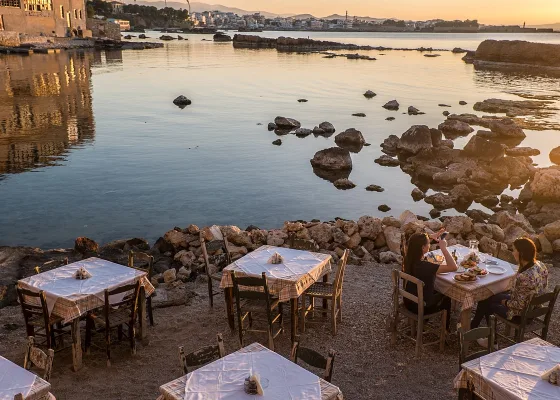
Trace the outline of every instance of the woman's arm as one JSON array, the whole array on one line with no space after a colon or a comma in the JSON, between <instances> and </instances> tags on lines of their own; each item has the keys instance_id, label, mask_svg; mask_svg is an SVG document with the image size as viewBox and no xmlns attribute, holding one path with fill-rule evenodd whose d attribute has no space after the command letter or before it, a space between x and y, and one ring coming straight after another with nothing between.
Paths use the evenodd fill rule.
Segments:
<instances>
[{"instance_id":1,"label":"woman's arm","mask_svg":"<svg viewBox=\"0 0 560 400\"><path fill-rule=\"evenodd\" d=\"M446 262L445 265L440 265L440 266L437 272L439 273L456 271L457 269L457 265L455 260L451 254L449 252L447 248L447 243L445 239L441 239L438 243Z\"/></svg>"},{"instance_id":2,"label":"woman's arm","mask_svg":"<svg viewBox=\"0 0 560 400\"><path fill-rule=\"evenodd\" d=\"M527 301L529 297L532 292L532 286L530 280L525 273L521 273L516 275L516 281L511 291L511 296L509 300L502 301L502 304L510 308L517 310L521 310L525 308Z\"/></svg>"}]
</instances>

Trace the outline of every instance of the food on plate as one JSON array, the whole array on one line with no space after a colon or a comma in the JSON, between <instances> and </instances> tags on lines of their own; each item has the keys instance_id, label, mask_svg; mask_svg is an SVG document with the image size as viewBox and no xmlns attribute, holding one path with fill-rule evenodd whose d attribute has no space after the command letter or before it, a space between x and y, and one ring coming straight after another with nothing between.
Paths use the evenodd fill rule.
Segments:
<instances>
[{"instance_id":1,"label":"food on plate","mask_svg":"<svg viewBox=\"0 0 560 400\"><path fill-rule=\"evenodd\" d=\"M465 273L459 274L454 277L455 280L465 282L471 282L476 281L477 277L477 275L470 272Z\"/></svg>"},{"instance_id":2,"label":"food on plate","mask_svg":"<svg viewBox=\"0 0 560 400\"><path fill-rule=\"evenodd\" d=\"M467 259L463 259L465 260L461 261L460 265L468 269L472 268L477 267L477 262Z\"/></svg>"},{"instance_id":3,"label":"food on plate","mask_svg":"<svg viewBox=\"0 0 560 400\"><path fill-rule=\"evenodd\" d=\"M481 267L476 266L476 267L470 269L470 272L475 273L475 274L480 276L484 276L488 274L488 271L485 269L479 268Z\"/></svg>"},{"instance_id":4,"label":"food on plate","mask_svg":"<svg viewBox=\"0 0 560 400\"><path fill-rule=\"evenodd\" d=\"M444 256L437 254L433 254L431 251L426 257L427 261L438 264L443 264L443 263L445 260Z\"/></svg>"},{"instance_id":5,"label":"food on plate","mask_svg":"<svg viewBox=\"0 0 560 400\"><path fill-rule=\"evenodd\" d=\"M473 252L471 252L462 260L467 261L472 261L476 263L482 262L481 261L481 259L477 253Z\"/></svg>"}]
</instances>

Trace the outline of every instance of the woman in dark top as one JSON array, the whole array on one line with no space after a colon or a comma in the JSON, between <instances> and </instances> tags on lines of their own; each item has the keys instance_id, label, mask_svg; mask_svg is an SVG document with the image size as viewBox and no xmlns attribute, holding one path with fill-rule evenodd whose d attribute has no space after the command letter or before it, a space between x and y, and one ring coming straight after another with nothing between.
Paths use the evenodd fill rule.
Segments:
<instances>
[{"instance_id":1,"label":"woman in dark top","mask_svg":"<svg viewBox=\"0 0 560 400\"><path fill-rule=\"evenodd\" d=\"M447 317L446 326L449 331L451 308L451 299L434 290L436 274L439 273L456 271L457 267L456 262L447 249L447 243L445 239L440 239L442 231L430 236L424 233L418 233L411 236L409 240L404 261L404 272L424 282L423 295L425 304L424 311L425 314L433 313L443 309L447 310ZM430 239L436 240L446 261L443 265L432 263L425 260L425 254L430 251ZM404 301L405 307L410 311L418 313L417 304L405 298ZM405 290L413 295L417 295L417 286L409 281Z\"/></svg>"}]
</instances>

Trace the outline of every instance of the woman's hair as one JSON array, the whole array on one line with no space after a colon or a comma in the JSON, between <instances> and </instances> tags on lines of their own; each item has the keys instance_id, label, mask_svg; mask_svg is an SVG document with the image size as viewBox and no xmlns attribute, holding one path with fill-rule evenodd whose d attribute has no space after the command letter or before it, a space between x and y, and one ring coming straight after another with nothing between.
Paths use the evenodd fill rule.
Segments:
<instances>
[{"instance_id":1,"label":"woman's hair","mask_svg":"<svg viewBox=\"0 0 560 400\"><path fill-rule=\"evenodd\" d=\"M422 260L424 254L423 249L424 246L429 243L429 237L424 233L415 233L409 238L408 242L407 249L404 261L404 272L411 275L414 275L414 268L415 264Z\"/></svg>"},{"instance_id":2,"label":"woman's hair","mask_svg":"<svg viewBox=\"0 0 560 400\"><path fill-rule=\"evenodd\" d=\"M527 238L517 238L513 244L514 248L518 251L519 255L519 273L523 272L534 265L536 261L536 257L537 251L536 247L534 243L531 239ZM525 263L524 265L521 263Z\"/></svg>"}]
</instances>

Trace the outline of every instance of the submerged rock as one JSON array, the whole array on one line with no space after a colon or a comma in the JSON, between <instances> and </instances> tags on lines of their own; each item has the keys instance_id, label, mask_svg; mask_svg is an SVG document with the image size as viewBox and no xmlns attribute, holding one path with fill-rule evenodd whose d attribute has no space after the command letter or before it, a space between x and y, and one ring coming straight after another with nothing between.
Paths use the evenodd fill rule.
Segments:
<instances>
[{"instance_id":1,"label":"submerged rock","mask_svg":"<svg viewBox=\"0 0 560 400\"><path fill-rule=\"evenodd\" d=\"M454 137L466 136L475 130L468 124L458 120L454 120L448 119L442 123L437 128L442 131L445 136L453 138Z\"/></svg>"},{"instance_id":2,"label":"submerged rock","mask_svg":"<svg viewBox=\"0 0 560 400\"><path fill-rule=\"evenodd\" d=\"M378 207L378 209L379 211L386 212L390 211L391 209L388 205L384 204L383 204Z\"/></svg>"},{"instance_id":3,"label":"submerged rock","mask_svg":"<svg viewBox=\"0 0 560 400\"><path fill-rule=\"evenodd\" d=\"M313 167L329 170L352 170L352 160L349 151L345 149L338 147L333 147L327 149L321 150L315 153L314 157L310 161Z\"/></svg>"},{"instance_id":4,"label":"submerged rock","mask_svg":"<svg viewBox=\"0 0 560 400\"><path fill-rule=\"evenodd\" d=\"M378 185L373 184L366 187L366 191L383 192L385 189L382 187Z\"/></svg>"},{"instance_id":5,"label":"submerged rock","mask_svg":"<svg viewBox=\"0 0 560 400\"><path fill-rule=\"evenodd\" d=\"M477 135L473 135L463 150L463 153L470 156L475 158L488 160L490 161L496 158L503 157L504 155L504 147L499 143L489 140L483 138Z\"/></svg>"},{"instance_id":6,"label":"submerged rock","mask_svg":"<svg viewBox=\"0 0 560 400\"><path fill-rule=\"evenodd\" d=\"M335 128L333 124L325 121L320 124L319 123L319 128L323 130L326 133L333 133L335 132Z\"/></svg>"},{"instance_id":7,"label":"submerged rock","mask_svg":"<svg viewBox=\"0 0 560 400\"><path fill-rule=\"evenodd\" d=\"M376 93L372 92L374 91L368 90L364 93L364 95L365 97L369 99L370 99L376 96Z\"/></svg>"},{"instance_id":8,"label":"submerged rock","mask_svg":"<svg viewBox=\"0 0 560 400\"><path fill-rule=\"evenodd\" d=\"M352 115L352 116L361 117L366 117L366 114L364 113L355 113L353 114Z\"/></svg>"},{"instance_id":9,"label":"submerged rock","mask_svg":"<svg viewBox=\"0 0 560 400\"><path fill-rule=\"evenodd\" d=\"M433 147L432 138L432 133L429 127L425 125L414 125L405 132L404 132L399 141L397 145L398 150L407 152L412 154L416 154L424 149L428 149Z\"/></svg>"},{"instance_id":10,"label":"submerged rock","mask_svg":"<svg viewBox=\"0 0 560 400\"><path fill-rule=\"evenodd\" d=\"M294 131L294 134L299 137L306 137L312 134L314 132L310 129L304 128L299 128Z\"/></svg>"},{"instance_id":11,"label":"submerged rock","mask_svg":"<svg viewBox=\"0 0 560 400\"><path fill-rule=\"evenodd\" d=\"M279 146L283 144L282 143L281 139L277 139L273 141L272 144L275 145Z\"/></svg>"},{"instance_id":12,"label":"submerged rock","mask_svg":"<svg viewBox=\"0 0 560 400\"><path fill-rule=\"evenodd\" d=\"M388 110L394 110L394 111L398 110L400 106L397 100L392 100L388 102L382 107Z\"/></svg>"},{"instance_id":13,"label":"submerged rock","mask_svg":"<svg viewBox=\"0 0 560 400\"><path fill-rule=\"evenodd\" d=\"M402 164L399 160L388 155L382 155L382 156L375 160L374 162L382 166L395 167L399 166Z\"/></svg>"},{"instance_id":14,"label":"submerged rock","mask_svg":"<svg viewBox=\"0 0 560 400\"><path fill-rule=\"evenodd\" d=\"M181 95L176 98L173 101L174 104L180 107L184 107L188 105L192 104L192 101L185 96L183 95Z\"/></svg>"},{"instance_id":15,"label":"submerged rock","mask_svg":"<svg viewBox=\"0 0 560 400\"><path fill-rule=\"evenodd\" d=\"M347 178L343 178L337 180L333 183L336 188L342 190L347 190L356 187L356 185L348 179Z\"/></svg>"},{"instance_id":16,"label":"submerged rock","mask_svg":"<svg viewBox=\"0 0 560 400\"><path fill-rule=\"evenodd\" d=\"M278 116L277 118L276 116L274 123L280 128L286 128L295 129L301 127L301 123L295 119Z\"/></svg>"},{"instance_id":17,"label":"submerged rock","mask_svg":"<svg viewBox=\"0 0 560 400\"><path fill-rule=\"evenodd\" d=\"M342 132L335 136L335 143L340 146L345 145L361 146L366 143L364 138L361 132L353 128L350 128L343 132Z\"/></svg>"}]
</instances>

